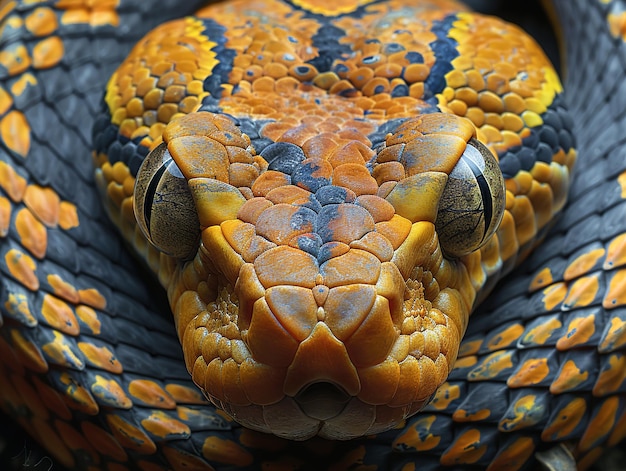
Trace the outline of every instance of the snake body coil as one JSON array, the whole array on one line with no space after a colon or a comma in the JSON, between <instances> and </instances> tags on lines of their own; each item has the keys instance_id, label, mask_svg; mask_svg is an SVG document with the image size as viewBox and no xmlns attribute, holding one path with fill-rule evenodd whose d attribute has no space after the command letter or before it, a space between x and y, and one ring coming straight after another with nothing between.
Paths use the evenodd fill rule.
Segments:
<instances>
[{"instance_id":1,"label":"snake body coil","mask_svg":"<svg viewBox=\"0 0 626 471\"><path fill-rule=\"evenodd\" d=\"M591 94L592 68L576 75L569 64L565 92L540 48L514 26L466 11L454 2L321 2L267 0L223 2L157 27L130 49L140 15L128 5L8 4L4 13L0 114L0 271L1 275L0 405L65 466L80 469L186 469L307 467L323 458L329 469L434 469L451 466L521 469L541 461L588 464L625 436L622 291L624 165L617 126L625 113L619 102ZM599 2L561 13L563 29L580 27L572 12L582 8L602 24L607 70L619 70L624 19L619 2ZM580 143L578 154L593 176L570 181L575 161L574 130ZM167 301L159 298L142 265L152 270L167 292ZM171 1L152 23L184 14ZM585 41L568 41L567 58L579 57ZM496 282L525 260L510 279L490 295ZM610 103L611 118L598 118L601 102ZM100 106L104 77L113 73ZM618 95L619 82L605 84ZM128 254L129 244L144 264ZM88 157L92 147L95 177Z\"/></svg>"}]
</instances>

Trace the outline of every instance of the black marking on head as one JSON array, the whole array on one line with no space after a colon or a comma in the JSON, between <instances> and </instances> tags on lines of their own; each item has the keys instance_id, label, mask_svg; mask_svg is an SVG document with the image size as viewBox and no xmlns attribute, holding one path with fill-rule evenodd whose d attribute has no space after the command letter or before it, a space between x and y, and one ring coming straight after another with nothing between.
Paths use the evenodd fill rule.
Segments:
<instances>
[{"instance_id":1,"label":"black marking on head","mask_svg":"<svg viewBox=\"0 0 626 471\"><path fill-rule=\"evenodd\" d=\"M218 101L221 97L223 84L228 82L228 78L233 66L234 59L237 54L235 50L226 47L227 40L225 36L226 28L215 21L211 19L199 18L204 27L203 34L217 45L211 50L217 55L218 63L214 68L209 76L204 79L203 89L211 94L203 100L203 109L207 111L219 111Z\"/></svg>"},{"instance_id":2,"label":"black marking on head","mask_svg":"<svg viewBox=\"0 0 626 471\"><path fill-rule=\"evenodd\" d=\"M302 206L291 216L290 225L293 230L299 231L308 226L310 226L310 232L316 232L317 214L316 212L309 208Z\"/></svg>"},{"instance_id":3,"label":"black marking on head","mask_svg":"<svg viewBox=\"0 0 626 471\"><path fill-rule=\"evenodd\" d=\"M436 94L441 93L444 89L446 85L445 75L453 69L451 61L460 55L456 48L458 45L457 41L453 39L449 36L449 32L452 28L454 22L458 20L458 16L455 14L447 15L442 21L434 21L431 30L438 38L429 44L434 53L436 60L432 67L429 75L424 84L424 99L427 100L434 98Z\"/></svg>"},{"instance_id":4,"label":"black marking on head","mask_svg":"<svg viewBox=\"0 0 626 471\"><path fill-rule=\"evenodd\" d=\"M319 213L317 219L317 232L321 239L323 243L330 242L334 240L334 234L330 227L331 222L339 217L339 204L330 204L323 207Z\"/></svg>"},{"instance_id":5,"label":"black marking on head","mask_svg":"<svg viewBox=\"0 0 626 471\"><path fill-rule=\"evenodd\" d=\"M312 192L316 192L320 187L330 184L329 178L321 177L314 177L313 174L320 168L312 162L307 163L299 166L293 171L292 180L293 184L299 186Z\"/></svg>"},{"instance_id":6,"label":"black marking on head","mask_svg":"<svg viewBox=\"0 0 626 471\"><path fill-rule=\"evenodd\" d=\"M319 72L323 72L330 71L333 63L343 55L350 54L351 50L350 46L345 44L341 44L340 41L345 35L345 31L333 25L327 24L320 27L316 34L312 38L313 47L317 48L319 56L307 62L315 66Z\"/></svg>"},{"instance_id":7,"label":"black marking on head","mask_svg":"<svg viewBox=\"0 0 626 471\"><path fill-rule=\"evenodd\" d=\"M335 15L326 15L314 13L299 5L294 4L294 2L290 0L283 0L283 2L289 5L294 10L303 12L306 18L313 18L322 23L326 22L330 19L336 18L340 18L344 16L349 16L353 18L361 18L367 14L367 8L378 3L382 3L388 0L376 0L367 4L358 6L352 11Z\"/></svg>"},{"instance_id":8,"label":"black marking on head","mask_svg":"<svg viewBox=\"0 0 626 471\"><path fill-rule=\"evenodd\" d=\"M320 249L322 245L322 241L319 235L315 233L309 233L311 234L302 235L297 238L298 248L308 253L317 259Z\"/></svg>"}]
</instances>

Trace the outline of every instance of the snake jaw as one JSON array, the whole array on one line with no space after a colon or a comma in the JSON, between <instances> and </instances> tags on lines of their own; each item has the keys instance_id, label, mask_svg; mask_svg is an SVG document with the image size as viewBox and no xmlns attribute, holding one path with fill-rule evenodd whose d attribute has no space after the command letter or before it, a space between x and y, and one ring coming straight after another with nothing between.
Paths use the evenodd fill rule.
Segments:
<instances>
[{"instance_id":1,"label":"snake jaw","mask_svg":"<svg viewBox=\"0 0 626 471\"><path fill-rule=\"evenodd\" d=\"M437 238L430 224L418 224L394 255L396 261L422 262L422 267L410 269L406 280L393 260L381 263L374 283L328 287L322 284L311 287L279 285L265 289L254 263L242 263L235 286L222 274L218 276L217 300L205 303L196 291L184 291L175 307L175 314L188 317L190 309L198 311L197 317L189 321L182 337L185 353L198 356L187 361L194 379L211 400L245 426L299 441L317 435L331 439L348 439L385 430L424 407L439 385L445 380L454 361L466 320L461 318L468 308L458 294L443 285L454 280L443 275L440 287L435 278L453 271L438 249ZM203 260L213 259L211 246L202 245ZM245 231L245 225L228 222L223 226ZM313 399L313 391L324 391L323 398ZM198 263L187 262L187 272L191 272ZM214 259L204 273L217 269ZM231 246L222 246L220 252L234 252ZM285 265L284 258L271 258L276 263ZM199 277L186 274L183 278L197 281ZM422 248L419 255L414 253L416 244ZM283 255L299 253L288 248ZM319 272L311 278L320 282Z\"/></svg>"},{"instance_id":2,"label":"snake jaw","mask_svg":"<svg viewBox=\"0 0 626 471\"><path fill-rule=\"evenodd\" d=\"M458 198L449 188L452 175L464 160L473 135L473 128L459 118L425 116L402 123L377 153L362 146L365 138L356 131L347 145L342 137L342 158L336 162L323 158L331 154L326 141L319 156L305 154L318 147L276 141L256 156L246 136L223 117L202 112L176 120L164 135L167 151L187 180L200 225L200 244L196 259L179 264L178 283L185 287L170 290L172 303L188 369L208 398L245 426L299 441L315 435L331 439L347 439L387 430L425 406L453 366L476 294L463 260L444 258L444 248L454 247L453 253L475 250L489 236L487 222L475 217L475 210L458 212L462 222L467 214L478 235L465 247L447 244L458 232L438 229L440 202ZM480 187L467 182L478 175L461 176L461 192ZM441 133L446 144L436 143L433 134ZM398 161L405 167L403 176L396 171ZM482 204L482 186L474 200ZM208 144L209 153L201 154L202 144ZM230 165L227 155L236 155L236 162Z\"/></svg>"}]
</instances>

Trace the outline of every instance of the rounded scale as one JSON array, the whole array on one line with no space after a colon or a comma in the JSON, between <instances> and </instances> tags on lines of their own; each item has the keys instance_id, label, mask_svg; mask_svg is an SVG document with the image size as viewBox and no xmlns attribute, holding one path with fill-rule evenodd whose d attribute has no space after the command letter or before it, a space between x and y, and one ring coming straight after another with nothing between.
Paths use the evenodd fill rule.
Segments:
<instances>
[{"instance_id":1,"label":"rounded scale","mask_svg":"<svg viewBox=\"0 0 626 471\"><path fill-rule=\"evenodd\" d=\"M148 154L140 167L136 177L134 196L134 211L137 222L144 236L160 251L166 254L179 259L188 259L195 255L200 240L200 224L195 203L186 180L167 149L167 145L163 142Z\"/></svg>"},{"instance_id":2,"label":"rounded scale","mask_svg":"<svg viewBox=\"0 0 626 471\"><path fill-rule=\"evenodd\" d=\"M478 249L486 243L498 228L503 216L505 207L505 188L504 179L496 159L490 150L478 140L472 137L458 162L449 176L439 203L438 215L435 224L442 248L446 256L454 258L466 255Z\"/></svg>"}]
</instances>

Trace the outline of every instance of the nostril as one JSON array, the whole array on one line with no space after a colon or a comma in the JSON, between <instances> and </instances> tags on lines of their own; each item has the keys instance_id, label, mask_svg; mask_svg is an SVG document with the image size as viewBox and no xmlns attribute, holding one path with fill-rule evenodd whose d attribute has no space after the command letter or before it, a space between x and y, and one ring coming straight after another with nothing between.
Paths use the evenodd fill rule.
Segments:
<instances>
[{"instance_id":1,"label":"nostril","mask_svg":"<svg viewBox=\"0 0 626 471\"><path fill-rule=\"evenodd\" d=\"M328 420L340 414L343 410L350 399L350 397L343 389L336 385L328 382L316 382L305 387L295 396L295 400L303 412L309 417L318 420Z\"/></svg>"}]
</instances>

